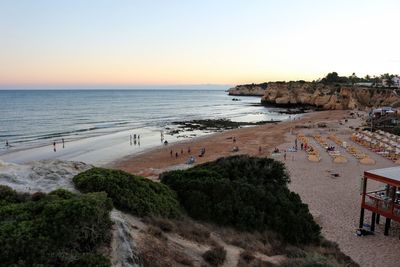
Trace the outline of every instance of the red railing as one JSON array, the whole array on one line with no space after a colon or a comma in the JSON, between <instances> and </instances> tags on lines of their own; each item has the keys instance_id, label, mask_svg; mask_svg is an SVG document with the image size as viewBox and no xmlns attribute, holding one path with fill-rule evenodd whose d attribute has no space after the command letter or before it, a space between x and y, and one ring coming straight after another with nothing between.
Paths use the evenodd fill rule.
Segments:
<instances>
[{"instance_id":1,"label":"red railing","mask_svg":"<svg viewBox=\"0 0 400 267\"><path fill-rule=\"evenodd\" d=\"M387 197L384 193L387 191L385 190L379 190L377 191L369 192L365 194L365 200L363 204L363 207L381 215L385 216L386 218L390 218L400 222L400 204L394 202L391 198Z\"/></svg>"}]
</instances>

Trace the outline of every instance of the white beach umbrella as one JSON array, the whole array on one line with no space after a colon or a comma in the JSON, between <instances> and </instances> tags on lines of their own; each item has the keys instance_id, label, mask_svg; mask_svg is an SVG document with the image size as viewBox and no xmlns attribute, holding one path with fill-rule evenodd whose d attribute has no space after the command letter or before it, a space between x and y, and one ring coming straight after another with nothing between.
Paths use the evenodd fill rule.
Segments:
<instances>
[{"instance_id":1,"label":"white beach umbrella","mask_svg":"<svg viewBox=\"0 0 400 267\"><path fill-rule=\"evenodd\" d=\"M387 143L388 141L389 143L389 139L387 138L383 138L382 141L383 142Z\"/></svg>"}]
</instances>

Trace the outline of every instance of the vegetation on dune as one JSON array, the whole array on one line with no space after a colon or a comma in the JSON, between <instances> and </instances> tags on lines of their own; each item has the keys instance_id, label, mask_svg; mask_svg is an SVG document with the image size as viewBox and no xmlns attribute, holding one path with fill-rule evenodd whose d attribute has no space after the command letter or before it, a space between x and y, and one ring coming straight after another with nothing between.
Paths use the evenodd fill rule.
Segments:
<instances>
[{"instance_id":1,"label":"vegetation on dune","mask_svg":"<svg viewBox=\"0 0 400 267\"><path fill-rule=\"evenodd\" d=\"M48 194L38 193L31 195L18 193L6 186L0 186L0 266L111 266L110 261L101 255L96 254L98 248L109 243L110 239L110 230L112 223L108 214L112 208L111 200L107 198L106 193L95 193L83 195L77 195L61 189Z\"/></svg>"},{"instance_id":2,"label":"vegetation on dune","mask_svg":"<svg viewBox=\"0 0 400 267\"><path fill-rule=\"evenodd\" d=\"M223 247L219 246L215 246L205 252L202 256L204 260L212 266L219 266L223 264L226 258L226 251Z\"/></svg>"},{"instance_id":3,"label":"vegetation on dune","mask_svg":"<svg viewBox=\"0 0 400 267\"><path fill-rule=\"evenodd\" d=\"M289 191L287 185L290 180L283 164L272 159L251 157L242 155L219 159L215 161L199 165L189 170L168 172L161 175L162 181L176 191L182 205L193 218L216 223L220 225L229 225L239 229L251 231L255 230L262 231L269 229L276 231L289 243L308 243L317 242L320 238L320 228L314 221L307 205L302 203L298 194Z\"/></svg>"},{"instance_id":4,"label":"vegetation on dune","mask_svg":"<svg viewBox=\"0 0 400 267\"><path fill-rule=\"evenodd\" d=\"M135 176L122 171L99 168L93 168L75 176L73 180L77 188L84 193L105 191L113 201L115 207L122 210L138 216L148 216L177 217L180 215L180 206L175 193L166 186L160 183L157 183L143 177Z\"/></svg>"}]
</instances>

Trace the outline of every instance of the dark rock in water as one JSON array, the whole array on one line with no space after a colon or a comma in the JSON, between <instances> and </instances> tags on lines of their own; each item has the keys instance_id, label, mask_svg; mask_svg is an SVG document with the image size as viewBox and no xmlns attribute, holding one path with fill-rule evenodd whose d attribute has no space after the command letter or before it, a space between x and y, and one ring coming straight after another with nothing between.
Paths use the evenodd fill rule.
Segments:
<instances>
[{"instance_id":1,"label":"dark rock in water","mask_svg":"<svg viewBox=\"0 0 400 267\"><path fill-rule=\"evenodd\" d=\"M186 131L200 130L205 131L216 131L233 129L242 127L243 126L249 126L260 125L270 123L275 123L280 121L271 121L249 122L236 122L226 119L207 119L203 120L195 120L189 121L175 122L173 123L179 125L179 128ZM174 130L173 133L177 130Z\"/></svg>"}]
</instances>

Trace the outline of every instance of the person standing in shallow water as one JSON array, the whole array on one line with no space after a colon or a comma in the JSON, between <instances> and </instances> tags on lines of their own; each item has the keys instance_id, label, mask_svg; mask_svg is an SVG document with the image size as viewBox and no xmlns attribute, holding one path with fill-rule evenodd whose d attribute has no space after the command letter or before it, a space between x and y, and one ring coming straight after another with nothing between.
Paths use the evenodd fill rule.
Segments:
<instances>
[{"instance_id":1,"label":"person standing in shallow water","mask_svg":"<svg viewBox=\"0 0 400 267\"><path fill-rule=\"evenodd\" d=\"M65 148L65 141L63 137L62 140L62 147Z\"/></svg>"},{"instance_id":2,"label":"person standing in shallow water","mask_svg":"<svg viewBox=\"0 0 400 267\"><path fill-rule=\"evenodd\" d=\"M53 145L53 149L55 153L56 151L56 142L54 140Z\"/></svg>"}]
</instances>

